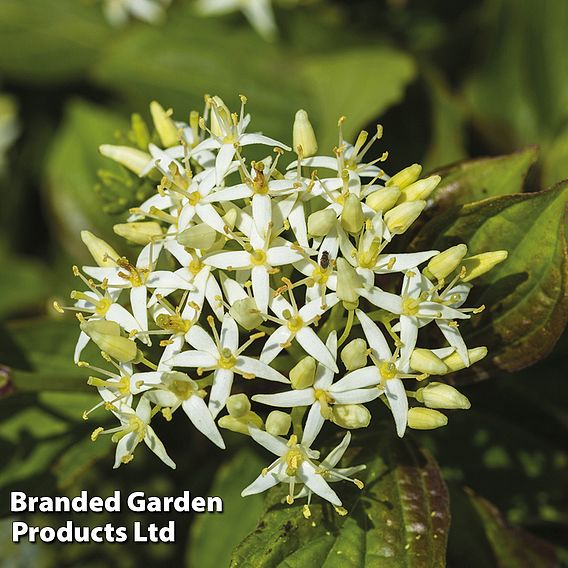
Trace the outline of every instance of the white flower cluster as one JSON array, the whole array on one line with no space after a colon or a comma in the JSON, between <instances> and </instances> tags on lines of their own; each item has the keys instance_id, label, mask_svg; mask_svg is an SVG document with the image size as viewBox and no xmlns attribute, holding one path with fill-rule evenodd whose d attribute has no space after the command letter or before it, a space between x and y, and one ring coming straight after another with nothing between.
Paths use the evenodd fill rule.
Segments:
<instances>
[{"instance_id":1,"label":"white flower cluster","mask_svg":"<svg viewBox=\"0 0 568 568\"><path fill-rule=\"evenodd\" d=\"M288 502L306 496L305 516L313 492L331 502L342 514L345 510L329 483L348 479L361 488L363 483L349 476L365 467L337 468L350 440L350 431L323 461L312 447L326 420L345 430L368 427L371 417L367 405L379 397L393 413L398 435L403 437L406 428L427 429L445 425L448 418L437 409L470 408L468 399L446 383L425 381L416 391L408 386L464 368L486 356L485 347L467 349L457 323L480 309L464 308L472 280L505 258L507 252L499 251L468 257L465 244L441 252L389 253L385 249L417 219L440 180L438 175L419 180L421 168L416 163L389 178L379 165L387 155L365 163L367 152L382 135L380 126L372 136L363 131L353 145L344 140L340 118L338 144L331 156L317 156L317 141L306 112L298 110L293 128L294 161L280 168L289 146L261 134L247 133L250 117L245 111L246 98L241 96L240 113L231 113L220 97L207 97L203 116L191 112L189 124L177 122L157 102L150 105L156 134L147 149L103 145L100 151L139 175L160 179L155 194L132 211L128 221L114 227L116 233L143 247L134 261L126 258L88 231L81 236L98 265L73 269L88 289L72 293L82 330L74 357L81 367L80 353L91 339L113 370L92 367L99 374L88 379L101 395L100 405L118 417L120 425L109 430L96 429L92 438L109 433L117 444L115 467L130 461L137 445L143 440L168 466L176 467L149 423L160 414L168 421L180 407L197 429L219 447L225 448L218 426L246 434L278 456L242 494L258 493L281 482L289 485ZM432 323L447 346L432 350L425 348L422 329ZM270 382L282 384L282 392L252 395L259 408L276 407L264 419L252 410L247 392L275 391ZM260 161L247 161L243 153L252 146L269 147L271 155Z\"/></svg>"}]
</instances>

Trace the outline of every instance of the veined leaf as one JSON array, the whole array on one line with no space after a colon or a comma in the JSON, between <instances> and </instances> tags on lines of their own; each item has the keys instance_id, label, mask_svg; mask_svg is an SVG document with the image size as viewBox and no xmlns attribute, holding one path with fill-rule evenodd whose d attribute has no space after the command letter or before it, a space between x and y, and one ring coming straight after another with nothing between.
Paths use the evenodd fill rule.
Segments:
<instances>
[{"instance_id":1,"label":"veined leaf","mask_svg":"<svg viewBox=\"0 0 568 568\"><path fill-rule=\"evenodd\" d=\"M538 147L529 147L511 154L495 157L470 160L458 163L436 171L443 179L431 197L437 210L446 209L453 205L460 205L488 198L523 192L523 186L530 167L535 163L538 157Z\"/></svg>"},{"instance_id":2,"label":"veined leaf","mask_svg":"<svg viewBox=\"0 0 568 568\"><path fill-rule=\"evenodd\" d=\"M417 247L429 247L441 250L459 242L466 242L470 254L503 249L509 252L507 260L476 281L479 286L470 299L486 306L483 313L474 317L462 326L470 345L488 345L492 362L499 367L511 371L524 368L543 358L550 352L566 325L568 317L568 271L565 229L565 212L568 199L568 182L563 182L549 190L541 192L501 196L454 208L426 225L414 241Z\"/></svg>"},{"instance_id":3,"label":"veined leaf","mask_svg":"<svg viewBox=\"0 0 568 568\"><path fill-rule=\"evenodd\" d=\"M253 530L263 509L263 498L259 495L252 496L245 499L240 494L247 479L255 477L263 465L258 456L248 449L243 449L229 462L223 465L218 471L208 494L223 496L224 510L222 515L205 515L198 517L191 526L187 565L202 568L215 568L229 565L232 550L249 532Z\"/></svg>"},{"instance_id":4,"label":"veined leaf","mask_svg":"<svg viewBox=\"0 0 568 568\"><path fill-rule=\"evenodd\" d=\"M312 515L309 519L303 517L301 504L287 505L281 502L286 491L277 488L269 493L266 509L255 531L241 543L233 553L231 568L298 568L306 566L317 566L322 568L371 566L392 567L444 566L449 519L447 490L436 464L431 456L416 449L407 441L387 441L385 436L360 438L353 464L367 463L367 471L359 474L366 484L362 491L345 483L339 489L349 513L344 517L339 516L330 505L316 498L310 507Z\"/></svg>"}]
</instances>

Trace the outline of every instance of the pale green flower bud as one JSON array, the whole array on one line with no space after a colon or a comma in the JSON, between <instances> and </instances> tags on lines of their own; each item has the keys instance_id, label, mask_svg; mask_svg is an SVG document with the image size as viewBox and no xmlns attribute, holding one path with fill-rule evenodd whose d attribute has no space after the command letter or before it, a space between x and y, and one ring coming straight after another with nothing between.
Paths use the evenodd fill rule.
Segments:
<instances>
[{"instance_id":1,"label":"pale green flower bud","mask_svg":"<svg viewBox=\"0 0 568 568\"><path fill-rule=\"evenodd\" d=\"M357 291L362 285L361 279L355 270L344 258L341 257L336 260L337 270L337 288L336 292L339 299L346 303L355 305L358 303L359 295Z\"/></svg>"},{"instance_id":2,"label":"pale green flower bud","mask_svg":"<svg viewBox=\"0 0 568 568\"><path fill-rule=\"evenodd\" d=\"M444 364L447 366L447 370L446 374L464 369L466 366L457 352L455 352L443 359ZM482 346L471 349L468 349L468 356L470 364L471 365L483 359L488 353L487 347Z\"/></svg>"},{"instance_id":3,"label":"pale green flower bud","mask_svg":"<svg viewBox=\"0 0 568 568\"><path fill-rule=\"evenodd\" d=\"M370 194L366 199L366 204L377 212L386 212L395 206L401 195L401 190L395 186L391 186L380 189Z\"/></svg>"},{"instance_id":4,"label":"pale green flower bud","mask_svg":"<svg viewBox=\"0 0 568 568\"><path fill-rule=\"evenodd\" d=\"M262 324L263 320L262 316L261 316L254 298L248 297L243 299L235 301L229 310L229 313L234 320L246 330L250 331L256 328Z\"/></svg>"},{"instance_id":5,"label":"pale green flower bud","mask_svg":"<svg viewBox=\"0 0 568 568\"><path fill-rule=\"evenodd\" d=\"M159 223L152 221L146 222L133 222L114 225L113 229L116 234L134 243L144 245L154 241L158 237L162 237L162 229Z\"/></svg>"},{"instance_id":6,"label":"pale green flower bud","mask_svg":"<svg viewBox=\"0 0 568 568\"><path fill-rule=\"evenodd\" d=\"M316 362L314 358L310 356L306 356L299 361L290 371L289 376L293 389L304 389L312 386L314 382L316 369Z\"/></svg>"},{"instance_id":7,"label":"pale green flower bud","mask_svg":"<svg viewBox=\"0 0 568 568\"><path fill-rule=\"evenodd\" d=\"M317 153L318 147L314 130L309 120L307 112L301 109L296 112L295 119L293 126L293 147L300 157L309 157L314 155Z\"/></svg>"},{"instance_id":8,"label":"pale green flower bud","mask_svg":"<svg viewBox=\"0 0 568 568\"><path fill-rule=\"evenodd\" d=\"M500 251L495 251L483 253L469 257L462 262L466 272L462 282L468 282L484 274L506 259L508 255L507 250L498 250Z\"/></svg>"},{"instance_id":9,"label":"pale green flower bud","mask_svg":"<svg viewBox=\"0 0 568 568\"><path fill-rule=\"evenodd\" d=\"M330 209L322 209L324 210L317 211L308 216L308 233L313 236L320 237L327 235L335 226L337 221L336 213Z\"/></svg>"},{"instance_id":10,"label":"pale green flower bud","mask_svg":"<svg viewBox=\"0 0 568 568\"><path fill-rule=\"evenodd\" d=\"M182 245L190 248L206 250L210 249L217 237L218 233L208 225L204 223L191 226L177 235L177 241Z\"/></svg>"},{"instance_id":11,"label":"pale green flower bud","mask_svg":"<svg viewBox=\"0 0 568 568\"><path fill-rule=\"evenodd\" d=\"M291 424L291 415L281 411L276 410L269 413L267 418L265 428L267 432L275 436L285 436L288 432L290 428Z\"/></svg>"},{"instance_id":12,"label":"pale green flower bud","mask_svg":"<svg viewBox=\"0 0 568 568\"><path fill-rule=\"evenodd\" d=\"M456 270L467 253L467 246L464 244L458 244L438 254L431 259L430 260L427 266L427 271L434 277L439 280L443 280L450 274Z\"/></svg>"},{"instance_id":13,"label":"pale green flower bud","mask_svg":"<svg viewBox=\"0 0 568 568\"><path fill-rule=\"evenodd\" d=\"M104 144L99 147L99 151L103 156L107 157L124 166L137 175L140 175L152 158L150 154L141 150L132 147Z\"/></svg>"},{"instance_id":14,"label":"pale green flower bud","mask_svg":"<svg viewBox=\"0 0 568 568\"><path fill-rule=\"evenodd\" d=\"M369 425L371 418L371 414L365 406L361 404L346 404L344 405L333 405L332 410L332 421L339 426L343 428L350 429L364 428Z\"/></svg>"},{"instance_id":15,"label":"pale green flower bud","mask_svg":"<svg viewBox=\"0 0 568 568\"><path fill-rule=\"evenodd\" d=\"M214 135L223 138L226 134L220 123L227 125L232 124L231 119L230 112L222 100L219 96L214 96L209 99L210 105L216 109L211 111L211 121L210 125L211 131Z\"/></svg>"},{"instance_id":16,"label":"pale green flower bud","mask_svg":"<svg viewBox=\"0 0 568 568\"><path fill-rule=\"evenodd\" d=\"M245 416L251 409L251 404L246 394L242 393L240 394L232 395L228 397L226 405L229 413L232 417L237 418L241 418Z\"/></svg>"},{"instance_id":17,"label":"pale green flower bud","mask_svg":"<svg viewBox=\"0 0 568 568\"><path fill-rule=\"evenodd\" d=\"M260 429L262 429L264 424L261 418L254 412L250 411L243 418L236 418L230 415L222 416L218 421L218 425L221 427L241 434L250 435L249 430L249 425L255 426Z\"/></svg>"},{"instance_id":18,"label":"pale green flower bud","mask_svg":"<svg viewBox=\"0 0 568 568\"><path fill-rule=\"evenodd\" d=\"M239 209L231 203L231 207L229 209L222 217L225 222L226 226L231 230L233 230L235 226L238 217Z\"/></svg>"},{"instance_id":19,"label":"pale green flower bud","mask_svg":"<svg viewBox=\"0 0 568 568\"><path fill-rule=\"evenodd\" d=\"M403 169L393 176L386 182L385 186L396 186L403 189L416 181L419 177L422 171L422 166L416 163Z\"/></svg>"},{"instance_id":20,"label":"pale green flower bud","mask_svg":"<svg viewBox=\"0 0 568 568\"><path fill-rule=\"evenodd\" d=\"M423 403L430 408L455 409L469 409L471 405L470 401L462 394L458 390L451 386L440 382L433 382L416 391L416 400Z\"/></svg>"},{"instance_id":21,"label":"pale green flower bud","mask_svg":"<svg viewBox=\"0 0 568 568\"><path fill-rule=\"evenodd\" d=\"M393 234L401 234L405 232L419 216L426 206L426 201L412 201L410 202L401 203L385 213L384 220L389 230Z\"/></svg>"},{"instance_id":22,"label":"pale green flower bud","mask_svg":"<svg viewBox=\"0 0 568 568\"><path fill-rule=\"evenodd\" d=\"M364 215L361 203L359 199L356 195L350 193L345 200L340 219L343 229L350 233L356 233L360 231L364 222Z\"/></svg>"},{"instance_id":23,"label":"pale green flower bud","mask_svg":"<svg viewBox=\"0 0 568 568\"><path fill-rule=\"evenodd\" d=\"M92 332L113 336L121 336L121 329L119 324L113 321L106 320L102 319L93 319L91 320L86 320L81 322L80 326L82 331L83 331L90 336Z\"/></svg>"},{"instance_id":24,"label":"pale green flower bud","mask_svg":"<svg viewBox=\"0 0 568 568\"><path fill-rule=\"evenodd\" d=\"M101 350L105 352L111 357L123 363L134 361L138 355L138 350L135 342L127 338L115 334L115 330L110 334L106 332L108 326L104 328L98 324L102 323L102 320L98 321L88 321L82 322L80 326L81 330L87 334ZM105 329L105 332L100 330Z\"/></svg>"},{"instance_id":25,"label":"pale green flower bud","mask_svg":"<svg viewBox=\"0 0 568 568\"><path fill-rule=\"evenodd\" d=\"M426 200L431 194L441 181L441 177L438 175L434 175L424 179L416 181L403 189L400 198L400 202L422 200Z\"/></svg>"},{"instance_id":26,"label":"pale green flower bud","mask_svg":"<svg viewBox=\"0 0 568 568\"><path fill-rule=\"evenodd\" d=\"M348 343L343 349L341 353L341 359L348 371L352 371L363 367L366 365L368 356L368 347L366 341L361 338L357 338Z\"/></svg>"},{"instance_id":27,"label":"pale green flower bud","mask_svg":"<svg viewBox=\"0 0 568 568\"><path fill-rule=\"evenodd\" d=\"M442 360L431 351L427 349L417 348L412 353L410 360L410 364L413 369L419 372L434 375L445 374L447 371L447 367Z\"/></svg>"},{"instance_id":28,"label":"pale green flower bud","mask_svg":"<svg viewBox=\"0 0 568 568\"><path fill-rule=\"evenodd\" d=\"M150 104L150 110L155 127L163 146L167 148L178 145L180 142L180 137L177 126L171 118L169 113L165 111L163 107L156 101L152 101Z\"/></svg>"},{"instance_id":29,"label":"pale green flower bud","mask_svg":"<svg viewBox=\"0 0 568 568\"><path fill-rule=\"evenodd\" d=\"M110 245L103 240L97 237L89 231L83 230L85 231L81 231L81 238L98 266L103 267L114 267L118 264L112 259L117 259L121 256Z\"/></svg>"},{"instance_id":30,"label":"pale green flower bud","mask_svg":"<svg viewBox=\"0 0 568 568\"><path fill-rule=\"evenodd\" d=\"M413 429L422 430L426 430L435 429L446 425L448 421L447 417L439 411L430 408L414 407L409 409L408 414L408 427Z\"/></svg>"}]
</instances>

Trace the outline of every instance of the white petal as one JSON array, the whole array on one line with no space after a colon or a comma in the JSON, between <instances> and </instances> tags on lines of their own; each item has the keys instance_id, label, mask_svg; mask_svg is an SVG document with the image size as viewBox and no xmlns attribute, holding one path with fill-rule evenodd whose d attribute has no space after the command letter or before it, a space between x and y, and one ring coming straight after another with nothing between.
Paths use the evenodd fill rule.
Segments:
<instances>
[{"instance_id":1,"label":"white petal","mask_svg":"<svg viewBox=\"0 0 568 568\"><path fill-rule=\"evenodd\" d=\"M374 353L375 356L382 360L388 360L391 358L392 354L384 335L376 323L371 320L365 313L360 310L356 310L356 314L361 324L362 329L369 344Z\"/></svg>"},{"instance_id":2,"label":"white petal","mask_svg":"<svg viewBox=\"0 0 568 568\"><path fill-rule=\"evenodd\" d=\"M173 366L171 362L174 356L181 352L185 344L185 337L180 334L172 337L169 342L165 347L162 353L158 367L158 371L171 371Z\"/></svg>"},{"instance_id":3,"label":"white petal","mask_svg":"<svg viewBox=\"0 0 568 568\"><path fill-rule=\"evenodd\" d=\"M199 396L195 395L185 400L182 405L183 409L195 427L220 448L225 449L225 444L212 416L205 403Z\"/></svg>"},{"instance_id":4,"label":"white petal","mask_svg":"<svg viewBox=\"0 0 568 568\"><path fill-rule=\"evenodd\" d=\"M259 144L279 147L290 152L291 148L290 147L274 139L258 133L250 133L242 135L239 139L239 145L244 146L254 144Z\"/></svg>"},{"instance_id":5,"label":"white petal","mask_svg":"<svg viewBox=\"0 0 568 568\"><path fill-rule=\"evenodd\" d=\"M227 234L225 230L226 223L215 209L211 204L203 204L201 203L196 205L196 211L202 221L218 232L223 235Z\"/></svg>"},{"instance_id":6,"label":"white petal","mask_svg":"<svg viewBox=\"0 0 568 568\"><path fill-rule=\"evenodd\" d=\"M323 308L322 305L322 299L320 298L309 303L302 307L299 311L300 316L304 322L308 322L317 316L321 315L340 301L335 293L329 293L323 299Z\"/></svg>"},{"instance_id":7,"label":"white petal","mask_svg":"<svg viewBox=\"0 0 568 568\"><path fill-rule=\"evenodd\" d=\"M233 381L234 373L232 370L224 369L217 369L214 375L214 379L209 398L209 409L214 419L225 406L227 400L230 395Z\"/></svg>"},{"instance_id":8,"label":"white petal","mask_svg":"<svg viewBox=\"0 0 568 568\"><path fill-rule=\"evenodd\" d=\"M173 469L176 469L176 465L167 453L163 444L149 424L146 428L146 435L144 438L146 445L167 465Z\"/></svg>"},{"instance_id":9,"label":"white petal","mask_svg":"<svg viewBox=\"0 0 568 568\"><path fill-rule=\"evenodd\" d=\"M256 359L246 356L239 355L235 365L235 370L242 374L244 373L254 375L254 376L278 382L289 383L289 380L282 374L265 363Z\"/></svg>"},{"instance_id":10,"label":"white petal","mask_svg":"<svg viewBox=\"0 0 568 568\"><path fill-rule=\"evenodd\" d=\"M233 318L227 314L223 319L221 331L220 336L221 343L223 347L229 349L233 353L238 349L239 337L239 333L237 324Z\"/></svg>"},{"instance_id":11,"label":"white petal","mask_svg":"<svg viewBox=\"0 0 568 568\"><path fill-rule=\"evenodd\" d=\"M399 253L379 255L374 271L379 274L383 273L402 272L412 269L436 255L440 251L424 251L426 252L414 253ZM390 265L391 261L394 264Z\"/></svg>"},{"instance_id":12,"label":"white petal","mask_svg":"<svg viewBox=\"0 0 568 568\"><path fill-rule=\"evenodd\" d=\"M218 358L219 354L217 346L213 340L205 330L197 325L193 325L186 335L188 343L197 350L206 352L212 355L216 358Z\"/></svg>"},{"instance_id":13,"label":"white petal","mask_svg":"<svg viewBox=\"0 0 568 568\"><path fill-rule=\"evenodd\" d=\"M272 221L272 210L271 199L269 195L254 194L252 198L252 208L253 218L258 232L261 237L266 238L269 227Z\"/></svg>"},{"instance_id":14,"label":"white petal","mask_svg":"<svg viewBox=\"0 0 568 568\"><path fill-rule=\"evenodd\" d=\"M270 291L269 274L265 266L254 266L252 269L252 275L251 275L253 295L257 306L261 313L265 313L267 312L270 296Z\"/></svg>"},{"instance_id":15,"label":"white petal","mask_svg":"<svg viewBox=\"0 0 568 568\"><path fill-rule=\"evenodd\" d=\"M310 447L321 430L325 421L325 420L321 413L321 407L320 402L316 400L312 405L308 413L302 437L302 444L306 447Z\"/></svg>"},{"instance_id":16,"label":"white petal","mask_svg":"<svg viewBox=\"0 0 568 568\"><path fill-rule=\"evenodd\" d=\"M279 469L275 468L266 474L261 474L248 486L241 492L241 496L244 497L255 494L261 493L271 488L280 483L280 477L278 474Z\"/></svg>"},{"instance_id":17,"label":"white petal","mask_svg":"<svg viewBox=\"0 0 568 568\"><path fill-rule=\"evenodd\" d=\"M260 361L269 364L283 349L283 344L287 344L292 336L292 333L287 326L281 326L274 331L269 337L264 346L261 353Z\"/></svg>"},{"instance_id":18,"label":"white petal","mask_svg":"<svg viewBox=\"0 0 568 568\"><path fill-rule=\"evenodd\" d=\"M218 268L225 269L234 268L232 269L248 268L252 267L250 255L247 251L226 251L222 252L214 253L204 258L203 262L208 265Z\"/></svg>"},{"instance_id":19,"label":"white petal","mask_svg":"<svg viewBox=\"0 0 568 568\"><path fill-rule=\"evenodd\" d=\"M218 152L215 165L216 179L216 184L221 185L224 178L230 166L232 161L235 154L235 146L231 143L226 143L221 146Z\"/></svg>"},{"instance_id":20,"label":"white petal","mask_svg":"<svg viewBox=\"0 0 568 568\"><path fill-rule=\"evenodd\" d=\"M470 363L467 346L464 341L458 328L451 325L447 322L438 320L436 322L439 328L450 345L455 348L462 361L466 367L469 367Z\"/></svg>"},{"instance_id":21,"label":"white petal","mask_svg":"<svg viewBox=\"0 0 568 568\"><path fill-rule=\"evenodd\" d=\"M115 462L113 467L117 468L123 463L122 458L128 455L133 453L135 449L139 442L138 437L136 433L132 432L125 435L118 441L115 453Z\"/></svg>"},{"instance_id":22,"label":"white petal","mask_svg":"<svg viewBox=\"0 0 568 568\"><path fill-rule=\"evenodd\" d=\"M300 464L299 472L301 481L307 485L313 492L330 502L336 506L341 506L342 502L337 495L331 488L320 474L316 473L314 466L310 462L305 461Z\"/></svg>"},{"instance_id":23,"label":"white petal","mask_svg":"<svg viewBox=\"0 0 568 568\"><path fill-rule=\"evenodd\" d=\"M77 342L74 353L74 362L77 363L79 362L81 353L86 346L90 340L90 337L85 333L81 331L79 336Z\"/></svg>"},{"instance_id":24,"label":"white petal","mask_svg":"<svg viewBox=\"0 0 568 568\"><path fill-rule=\"evenodd\" d=\"M371 366L355 370L347 374L341 379L331 386L329 390L330 393L336 393L379 385L381 380L381 376L377 366Z\"/></svg>"},{"instance_id":25,"label":"white petal","mask_svg":"<svg viewBox=\"0 0 568 568\"><path fill-rule=\"evenodd\" d=\"M212 367L217 365L218 359L208 352L202 351L189 350L178 354L173 357L170 362L173 367L201 367L205 368Z\"/></svg>"},{"instance_id":26,"label":"white petal","mask_svg":"<svg viewBox=\"0 0 568 568\"><path fill-rule=\"evenodd\" d=\"M313 404L315 400L314 391L311 387L306 389L293 390L280 393L265 395L254 395L252 398L253 401L271 406L282 407L288 407L307 406Z\"/></svg>"},{"instance_id":27,"label":"white petal","mask_svg":"<svg viewBox=\"0 0 568 568\"><path fill-rule=\"evenodd\" d=\"M132 394L138 394L154 387L157 385L161 384L163 372L159 371L152 371L150 372L145 372L137 373L133 374L130 378L130 390ZM145 383L139 386L137 385L141 382Z\"/></svg>"},{"instance_id":28,"label":"white petal","mask_svg":"<svg viewBox=\"0 0 568 568\"><path fill-rule=\"evenodd\" d=\"M135 287L132 287L130 291L130 298L132 311L139 325L140 331L144 331L148 330L147 298L147 290L145 286L139 286Z\"/></svg>"},{"instance_id":29,"label":"white petal","mask_svg":"<svg viewBox=\"0 0 568 568\"><path fill-rule=\"evenodd\" d=\"M284 312L287 310L291 315L295 311L293 307L286 299L282 294L276 295L276 297L273 293L269 304L271 309L280 319L284 319Z\"/></svg>"},{"instance_id":30,"label":"white petal","mask_svg":"<svg viewBox=\"0 0 568 568\"><path fill-rule=\"evenodd\" d=\"M408 418L408 401L403 383L400 379L391 379L386 381L386 385L385 392L391 408L395 421L397 433L399 437L403 437L406 429Z\"/></svg>"},{"instance_id":31,"label":"white petal","mask_svg":"<svg viewBox=\"0 0 568 568\"><path fill-rule=\"evenodd\" d=\"M328 469L334 468L339 462L343 456L348 447L351 440L351 434L348 430L345 435L341 442L331 451L321 463L321 467Z\"/></svg>"},{"instance_id":32,"label":"white petal","mask_svg":"<svg viewBox=\"0 0 568 568\"><path fill-rule=\"evenodd\" d=\"M376 388L362 388L360 389L355 389L347 391L334 393L330 392L337 404L363 404L376 399L382 394L380 390Z\"/></svg>"},{"instance_id":33,"label":"white petal","mask_svg":"<svg viewBox=\"0 0 568 568\"><path fill-rule=\"evenodd\" d=\"M416 317L401 315L400 318L400 339L402 343L402 347L400 353L400 360L399 367L401 371L408 373L410 357L416 345L418 333L418 325Z\"/></svg>"},{"instance_id":34,"label":"white petal","mask_svg":"<svg viewBox=\"0 0 568 568\"><path fill-rule=\"evenodd\" d=\"M337 365L334 358L325 345L313 330L308 327L304 327L297 332L295 337L297 341L307 353L313 357L318 361L336 373L339 372Z\"/></svg>"},{"instance_id":35,"label":"white petal","mask_svg":"<svg viewBox=\"0 0 568 568\"><path fill-rule=\"evenodd\" d=\"M374 287L368 290L363 288L358 289L358 292L370 302L376 306L396 314L402 314L402 298L398 295L386 292L376 287Z\"/></svg>"},{"instance_id":36,"label":"white petal","mask_svg":"<svg viewBox=\"0 0 568 568\"><path fill-rule=\"evenodd\" d=\"M249 431L252 438L266 449L274 454L278 456L283 456L289 449L285 440L284 439L270 434L254 426L249 426Z\"/></svg>"},{"instance_id":37,"label":"white petal","mask_svg":"<svg viewBox=\"0 0 568 568\"><path fill-rule=\"evenodd\" d=\"M316 369L316 373L314 383L314 388L319 389L327 389L332 384L334 376L334 372L323 364L319 363ZM337 359L337 335L334 329L328 336L326 342L326 346L335 360Z\"/></svg>"},{"instance_id":38,"label":"white petal","mask_svg":"<svg viewBox=\"0 0 568 568\"><path fill-rule=\"evenodd\" d=\"M202 201L207 202L220 202L227 201L231 202L240 199L251 197L253 193L252 189L246 184L239 184L229 188L220 190L210 194Z\"/></svg>"},{"instance_id":39,"label":"white petal","mask_svg":"<svg viewBox=\"0 0 568 568\"><path fill-rule=\"evenodd\" d=\"M267 250L267 263L271 266L280 266L300 261L304 258L300 253L294 250L289 246L275 246Z\"/></svg>"},{"instance_id":40,"label":"white petal","mask_svg":"<svg viewBox=\"0 0 568 568\"><path fill-rule=\"evenodd\" d=\"M176 272L161 270L157 270L150 274L146 281L146 286L149 288L161 287L174 290L179 289L186 290L190 290L194 287L187 279L183 278Z\"/></svg>"}]
</instances>

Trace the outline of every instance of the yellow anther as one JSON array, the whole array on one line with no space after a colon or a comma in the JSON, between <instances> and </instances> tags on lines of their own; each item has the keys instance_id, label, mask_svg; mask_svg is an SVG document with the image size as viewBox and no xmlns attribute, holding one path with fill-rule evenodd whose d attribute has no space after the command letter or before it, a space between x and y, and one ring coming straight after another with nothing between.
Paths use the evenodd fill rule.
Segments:
<instances>
[{"instance_id":1,"label":"yellow anther","mask_svg":"<svg viewBox=\"0 0 568 568\"><path fill-rule=\"evenodd\" d=\"M91 439L93 442L97 440L98 436L104 431L104 428L100 427L99 427L93 431L91 435Z\"/></svg>"}]
</instances>

